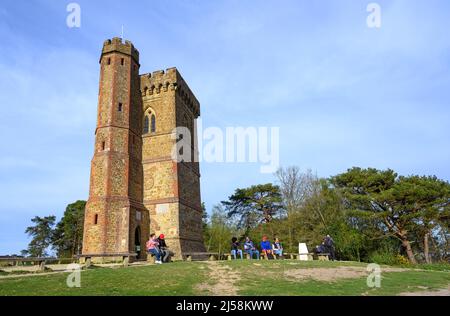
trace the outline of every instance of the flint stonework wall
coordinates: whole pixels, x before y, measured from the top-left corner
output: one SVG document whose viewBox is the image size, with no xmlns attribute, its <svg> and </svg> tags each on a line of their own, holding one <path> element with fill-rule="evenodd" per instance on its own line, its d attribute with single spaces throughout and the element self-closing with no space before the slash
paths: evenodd
<svg viewBox="0 0 450 316">
<path fill-rule="evenodd" d="M 185 126 L 191 130 L 191 136 L 194 136 L 194 121 L 200 114 L 200 105 L 182 77 L 175 68 L 139 76 L 139 53 L 130 42 L 123 43 L 121 39 L 115 38 L 105 42 L 102 50 L 97 123 L 94 154 L 91 164 L 90 193 L 86 208 L 83 253 L 90 254 L 139 252 L 139 259 L 146 259 L 145 244 L 151 232 L 165 234 L 167 243 L 180 259 L 185 251 L 204 251 L 202 236 L 202 215 L 200 207 L 200 188 L 198 163 L 178 163 L 170 158 L 175 144 L 174 127 Z M 156 130 L 143 134 L 144 119 L 146 115 L 156 115 Z"/>
</svg>

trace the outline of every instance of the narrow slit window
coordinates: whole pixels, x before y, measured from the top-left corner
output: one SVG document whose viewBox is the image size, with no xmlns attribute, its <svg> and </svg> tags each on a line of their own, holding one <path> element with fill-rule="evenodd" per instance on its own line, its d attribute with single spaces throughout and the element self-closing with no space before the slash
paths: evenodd
<svg viewBox="0 0 450 316">
<path fill-rule="evenodd" d="M 149 132 L 149 119 L 147 115 L 146 114 L 144 121 L 143 133 L 146 134 Z"/>
<path fill-rule="evenodd" d="M 154 133 L 156 132 L 156 119 L 155 115 L 152 115 L 151 118 L 151 132 Z"/>
<path fill-rule="evenodd" d="M 105 150 L 106 143 L 104 140 L 102 143 L 102 150 Z"/>
<path fill-rule="evenodd" d="M 121 60 L 121 64 L 123 67 L 124 63 L 124 58 L 122 58 Z"/>
<path fill-rule="evenodd" d="M 107 61 L 107 65 L 110 65 L 111 63 L 111 58 L 108 58 Z"/>
<path fill-rule="evenodd" d="M 118 111 L 121 112 L 122 112 L 122 110 L 123 104 L 121 103 L 119 103 L 118 107 Z"/>
<path fill-rule="evenodd" d="M 97 225 L 98 223 L 98 214 L 95 214 L 94 219 L 94 225 Z"/>
</svg>

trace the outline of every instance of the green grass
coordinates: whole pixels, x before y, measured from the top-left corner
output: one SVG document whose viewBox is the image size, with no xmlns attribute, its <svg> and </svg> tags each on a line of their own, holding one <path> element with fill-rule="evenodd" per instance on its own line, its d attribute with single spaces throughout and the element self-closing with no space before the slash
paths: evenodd
<svg viewBox="0 0 450 316">
<path fill-rule="evenodd" d="M 434 271 L 441 271 L 450 272 L 450 264 L 448 263 L 435 263 L 431 264 L 419 264 L 411 267 L 415 269 L 420 269 Z"/>
<path fill-rule="evenodd" d="M 11 295 L 40 295 L 57 296 L 62 295 L 66 296 L 99 295 L 107 295 L 111 296 L 118 295 L 122 296 L 131 295 L 195 295 L 199 294 L 195 288 L 195 285 L 202 282 L 206 279 L 206 269 L 201 269 L 202 263 L 187 263 L 180 262 L 170 264 L 138 267 L 118 268 L 114 269 L 108 268 L 97 268 L 81 272 L 81 288 L 69 288 L 66 284 L 66 280 L 69 274 L 65 273 L 10 279 L 0 279 L 0 296 Z"/>
<path fill-rule="evenodd" d="M 300 280 L 290 280 L 285 277 L 284 272 L 292 269 L 307 268 L 331 268 L 340 266 L 367 267 L 366 263 L 346 262 L 320 262 L 316 261 L 308 262 L 302 262 L 294 265 L 293 262 L 284 262 L 262 261 L 257 263 L 261 266 L 250 266 L 245 262 L 237 262 L 226 263 L 235 269 L 241 271 L 242 278 L 238 284 L 240 289 L 238 293 L 241 295 L 254 296 L 252 295 L 285 296 L 290 296 L 343 295 L 347 296 L 372 295 L 395 295 L 405 292 L 413 292 L 427 290 L 435 290 L 446 288 L 450 283 L 450 273 L 443 271 L 416 271 L 412 269 L 402 272 L 382 272 L 381 288 L 369 288 L 367 285 L 367 280 L 366 276 L 352 279 L 341 279 L 329 282 L 324 282 L 310 279 Z M 267 279 L 263 276 L 268 274 Z M 416 269 L 420 267 L 413 267 Z"/>
<path fill-rule="evenodd" d="M 13 278 L 14 279 L 0 279 L 0 296 L 11 295 L 161 295 L 191 296 L 196 295 L 209 295 L 208 291 L 203 285 L 200 290 L 198 285 L 203 284 L 213 285 L 215 281 L 208 276 L 209 269 L 207 263 L 197 262 L 178 262 L 169 264 L 122 268 L 95 268 L 81 273 L 81 288 L 68 288 L 66 284 L 67 273 Z M 333 268 L 342 266 L 366 268 L 366 264 L 353 262 L 303 262 L 287 260 L 267 261 L 263 260 L 243 261 L 221 261 L 219 264 L 231 267 L 234 272 L 239 273 L 240 277 L 236 284 L 238 294 L 254 296 L 262 295 L 394 295 L 405 292 L 442 289 L 447 287 L 450 283 L 450 273 L 444 266 L 434 267 L 429 271 L 409 269 L 403 272 L 382 272 L 381 288 L 368 288 L 365 276 L 349 279 L 342 279 L 330 282 L 320 281 L 309 279 L 300 280 L 287 278 L 285 272 L 292 269 L 323 268 Z"/>
</svg>

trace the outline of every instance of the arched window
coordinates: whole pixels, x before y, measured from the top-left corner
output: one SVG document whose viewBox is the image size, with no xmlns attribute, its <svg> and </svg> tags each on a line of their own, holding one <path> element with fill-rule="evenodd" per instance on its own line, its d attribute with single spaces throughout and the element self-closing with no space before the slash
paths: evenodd
<svg viewBox="0 0 450 316">
<path fill-rule="evenodd" d="M 149 133 L 149 118 L 146 114 L 144 121 L 144 125 L 143 132 L 145 134 Z"/>
<path fill-rule="evenodd" d="M 155 133 L 156 131 L 156 119 L 154 114 L 152 114 L 151 117 L 151 133 Z"/>
</svg>

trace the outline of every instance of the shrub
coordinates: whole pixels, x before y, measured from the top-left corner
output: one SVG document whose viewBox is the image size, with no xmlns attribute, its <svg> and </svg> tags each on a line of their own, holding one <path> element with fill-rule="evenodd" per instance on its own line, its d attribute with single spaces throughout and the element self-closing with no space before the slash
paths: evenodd
<svg viewBox="0 0 450 316">
<path fill-rule="evenodd" d="M 383 252 L 375 251 L 369 255 L 369 261 L 372 262 L 379 264 L 394 265 L 408 265 L 409 263 L 408 259 L 401 255 L 388 252 Z"/>
<path fill-rule="evenodd" d="M 421 264 L 417 265 L 417 269 L 418 268 L 425 270 L 439 271 L 450 272 L 450 263 L 443 261 L 442 262 L 430 264 Z"/>
</svg>

